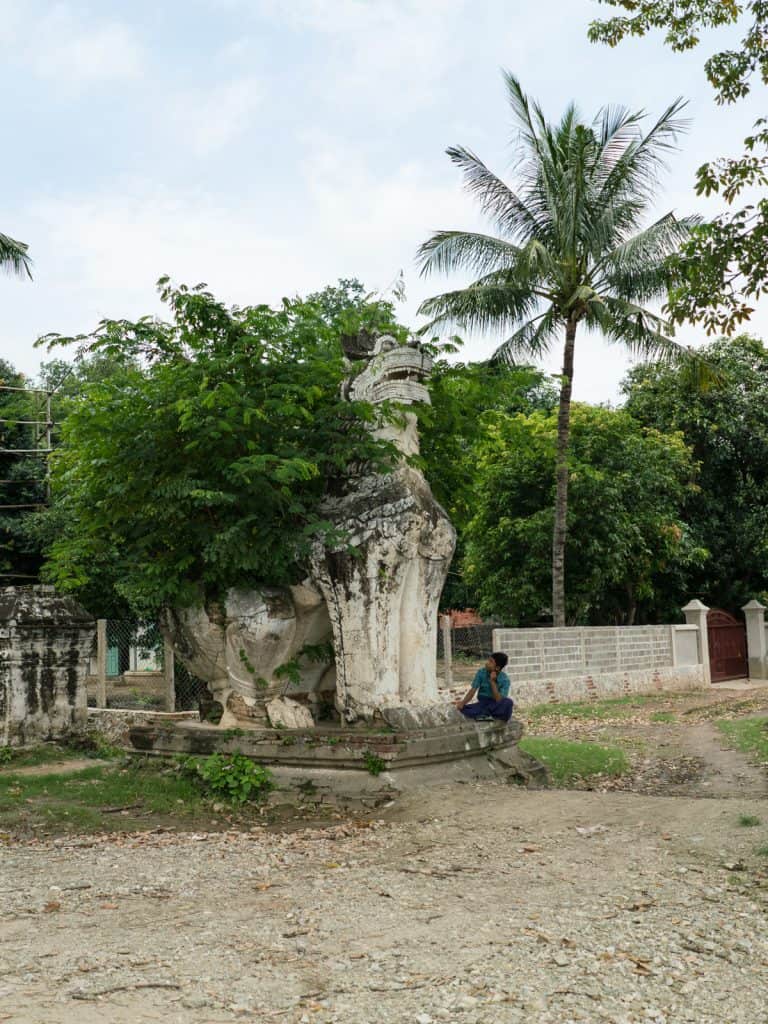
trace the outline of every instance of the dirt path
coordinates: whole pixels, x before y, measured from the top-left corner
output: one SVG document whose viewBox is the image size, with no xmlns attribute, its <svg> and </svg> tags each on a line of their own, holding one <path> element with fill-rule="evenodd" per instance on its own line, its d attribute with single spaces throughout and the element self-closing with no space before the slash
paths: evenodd
<svg viewBox="0 0 768 1024">
<path fill-rule="evenodd" d="M 0 842 L 0 1021 L 12 1024 L 223 1024 L 236 1021 L 290 1024 L 768 1024 L 768 787 L 765 771 L 724 745 L 714 720 L 725 715 L 768 714 L 768 692 L 725 695 L 720 691 L 621 706 L 592 718 L 542 717 L 531 727 L 537 734 L 624 744 L 633 762 L 626 779 L 585 782 L 592 789 L 531 792 L 494 783 L 424 789 L 398 801 L 377 819 L 275 831 L 257 824 L 247 831 L 178 833 L 173 830 Z"/>
<path fill-rule="evenodd" d="M 711 723 L 703 722 L 687 727 L 681 737 L 681 742 L 688 755 L 699 759 L 702 764 L 701 774 L 692 785 L 690 795 L 700 795 L 762 799 L 768 799 L 768 773 L 752 764 L 745 754 L 724 745 L 722 735 Z"/>
<path fill-rule="evenodd" d="M 629 1024 L 754 1024 L 764 1021 L 768 984 L 768 878 L 757 845 L 768 842 L 768 829 L 739 829 L 736 813 L 766 814 L 762 802 L 559 791 L 535 793 L 494 785 L 451 787 L 415 794 L 372 827 L 341 826 L 275 835 L 260 829 L 243 834 L 155 834 L 42 842 L 0 849 L 0 1016 L 13 1024 L 87 1024 L 248 1022 L 298 1024 L 555 1024 L 573 1021 Z"/>
<path fill-rule="evenodd" d="M 650 795 L 768 799 L 768 771 L 754 763 L 755 759 L 726 745 L 722 734 L 715 724 L 716 720 L 768 715 L 768 687 L 742 686 L 734 690 L 711 689 L 696 693 L 659 694 L 622 703 L 596 702 L 593 715 L 586 704 L 574 709 L 551 707 L 544 716 L 522 714 L 529 735 L 620 746 L 629 756 L 631 770 L 619 780 L 598 780 L 596 785 Z"/>
</svg>

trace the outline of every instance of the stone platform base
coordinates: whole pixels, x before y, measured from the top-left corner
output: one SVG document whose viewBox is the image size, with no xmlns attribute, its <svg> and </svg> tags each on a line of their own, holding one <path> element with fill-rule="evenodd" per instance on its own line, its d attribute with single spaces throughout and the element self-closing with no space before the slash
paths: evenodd
<svg viewBox="0 0 768 1024">
<path fill-rule="evenodd" d="M 547 783 L 544 767 L 517 748 L 523 725 L 514 718 L 508 724 L 497 722 L 470 722 L 456 715 L 456 721 L 433 728 L 413 729 L 347 729 L 277 730 L 227 730 L 188 720 L 169 723 L 158 721 L 130 726 L 128 734 L 129 747 L 138 752 L 160 755 L 197 755 L 240 752 L 269 767 L 279 785 L 291 786 L 336 799 L 376 804 L 411 789 L 426 785 L 494 778 L 536 787 Z"/>
</svg>

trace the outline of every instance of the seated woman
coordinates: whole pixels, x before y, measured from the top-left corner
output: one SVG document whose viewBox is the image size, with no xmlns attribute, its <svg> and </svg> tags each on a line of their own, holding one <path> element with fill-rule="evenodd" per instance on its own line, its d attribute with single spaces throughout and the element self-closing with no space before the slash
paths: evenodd
<svg viewBox="0 0 768 1024">
<path fill-rule="evenodd" d="M 509 660 L 504 652 L 494 652 L 487 660 L 484 667 L 478 670 L 468 691 L 462 699 L 455 702 L 455 706 L 466 717 L 478 720 L 500 719 L 506 722 L 510 719 L 513 708 L 513 701 L 509 698 L 510 682 L 509 678 L 503 670 Z M 478 699 L 471 704 L 476 694 Z"/>
</svg>

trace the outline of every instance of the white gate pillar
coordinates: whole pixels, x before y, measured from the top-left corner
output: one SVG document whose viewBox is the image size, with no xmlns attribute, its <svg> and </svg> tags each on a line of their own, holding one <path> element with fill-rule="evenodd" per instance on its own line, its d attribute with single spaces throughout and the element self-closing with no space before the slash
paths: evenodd
<svg viewBox="0 0 768 1024">
<path fill-rule="evenodd" d="M 748 664 L 750 679 L 761 680 L 768 679 L 766 643 L 765 614 L 765 607 L 757 601 L 753 599 L 743 607 L 746 623 Z"/>
<path fill-rule="evenodd" d="M 687 624 L 696 626 L 698 630 L 699 656 L 699 661 L 703 668 L 704 683 L 711 685 L 711 675 L 709 651 L 707 621 L 707 614 L 710 609 L 698 599 L 694 599 L 682 608 Z"/>
</svg>

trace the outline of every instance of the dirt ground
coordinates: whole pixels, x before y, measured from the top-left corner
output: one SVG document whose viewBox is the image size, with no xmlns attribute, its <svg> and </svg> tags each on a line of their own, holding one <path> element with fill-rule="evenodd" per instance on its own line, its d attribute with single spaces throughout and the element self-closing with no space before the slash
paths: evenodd
<svg viewBox="0 0 768 1024">
<path fill-rule="evenodd" d="M 768 691 L 718 691 L 630 709 L 607 719 L 542 718 L 535 722 L 535 734 L 625 743 L 633 766 L 625 779 L 585 783 L 582 789 L 532 792 L 498 784 L 433 788 L 402 799 L 370 819 L 276 831 L 258 825 L 247 831 L 178 833 L 173 830 L 15 842 L 0 848 L 0 1021 L 29 1024 L 274 1021 L 290 1024 L 513 1024 L 568 1024 L 573 1021 L 625 1024 L 768 1024 L 768 811 L 765 768 L 724 747 L 712 722 L 716 715 L 766 713 Z M 674 720 L 653 721 L 660 710 Z"/>
</svg>

